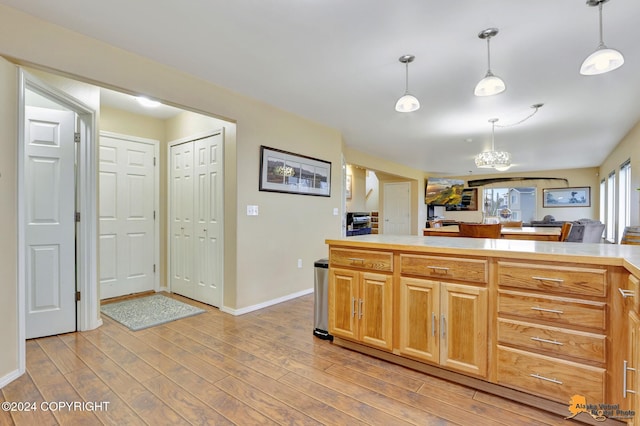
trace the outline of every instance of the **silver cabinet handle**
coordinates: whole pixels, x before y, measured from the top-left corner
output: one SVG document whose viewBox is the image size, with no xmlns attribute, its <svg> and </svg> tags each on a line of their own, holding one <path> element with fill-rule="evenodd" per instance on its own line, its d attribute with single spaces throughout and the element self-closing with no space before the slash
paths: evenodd
<svg viewBox="0 0 640 426">
<path fill-rule="evenodd" d="M 532 310 L 549 313 L 563 314 L 564 312 L 561 310 L 548 309 L 537 307 L 531 307 L 531 311 Z"/>
<path fill-rule="evenodd" d="M 436 317 L 435 313 L 432 313 L 432 320 L 431 325 L 432 331 L 431 335 L 435 337 L 435 327 Z"/>
<path fill-rule="evenodd" d="M 535 280 L 544 281 L 554 282 L 559 283 L 563 283 L 564 281 L 563 279 L 551 278 L 544 277 L 532 276 L 531 278 Z"/>
<path fill-rule="evenodd" d="M 627 393 L 636 394 L 636 391 L 627 389 L 627 371 L 634 371 L 635 373 L 636 369 L 634 368 L 628 367 L 628 361 L 624 359 L 623 364 L 623 398 L 627 398 Z"/>
<path fill-rule="evenodd" d="M 363 258 L 349 258 L 346 260 L 350 260 L 353 264 L 354 263 L 358 262 L 363 264 L 365 263 L 365 259 Z"/>
<path fill-rule="evenodd" d="M 444 339 L 446 336 L 446 328 L 445 317 L 443 313 L 441 316 L 441 337 Z"/>
<path fill-rule="evenodd" d="M 633 297 L 635 296 L 635 292 L 636 291 L 619 288 L 618 289 L 621 294 L 623 298 Z"/>
<path fill-rule="evenodd" d="M 351 313 L 352 318 L 355 318 L 356 308 L 356 298 L 353 298 L 352 296 Z"/>
<path fill-rule="evenodd" d="M 449 269 L 448 267 L 432 266 L 427 266 L 427 269 L 431 269 L 435 272 L 442 272 L 446 273 L 450 270 Z"/>
<path fill-rule="evenodd" d="M 554 378 L 555 379 L 552 379 L 542 376 L 538 374 L 530 374 L 530 376 L 538 379 L 554 383 L 562 385 L 564 383 L 560 381 Z"/>
<path fill-rule="evenodd" d="M 363 299 L 359 299 L 359 314 L 358 318 L 361 319 L 363 316 L 363 307 L 364 301 Z"/>
<path fill-rule="evenodd" d="M 541 338 L 535 337 L 530 337 L 531 340 L 543 343 L 547 343 L 555 345 L 559 345 L 561 346 L 564 344 L 555 340 L 549 340 Z"/>
</svg>

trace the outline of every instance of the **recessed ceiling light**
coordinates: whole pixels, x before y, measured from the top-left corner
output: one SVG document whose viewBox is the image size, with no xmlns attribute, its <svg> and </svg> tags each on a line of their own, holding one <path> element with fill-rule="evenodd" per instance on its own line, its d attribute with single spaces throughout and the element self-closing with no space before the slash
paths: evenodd
<svg viewBox="0 0 640 426">
<path fill-rule="evenodd" d="M 135 98 L 137 99 L 137 101 L 142 105 L 146 107 L 153 108 L 158 107 L 162 103 L 145 97 L 139 96 Z"/>
</svg>

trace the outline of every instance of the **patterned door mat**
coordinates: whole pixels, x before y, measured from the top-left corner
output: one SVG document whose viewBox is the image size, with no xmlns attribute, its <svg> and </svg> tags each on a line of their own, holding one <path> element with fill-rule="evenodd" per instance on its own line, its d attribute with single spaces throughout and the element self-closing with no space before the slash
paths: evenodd
<svg viewBox="0 0 640 426">
<path fill-rule="evenodd" d="M 101 305 L 101 312 L 109 317 L 135 331 L 170 322 L 175 320 L 192 316 L 205 312 L 204 310 L 162 295 L 157 294 L 155 295 Z"/>
</svg>

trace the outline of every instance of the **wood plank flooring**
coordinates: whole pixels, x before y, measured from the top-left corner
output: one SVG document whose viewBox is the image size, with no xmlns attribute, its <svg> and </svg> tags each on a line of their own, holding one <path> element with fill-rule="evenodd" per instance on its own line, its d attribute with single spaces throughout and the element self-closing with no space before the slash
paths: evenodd
<svg viewBox="0 0 640 426">
<path fill-rule="evenodd" d="M 37 339 L 27 341 L 27 373 L 0 391 L 0 402 L 34 402 L 37 410 L 29 412 L 0 412 L 0 425 L 220 425 L 405 425 L 564 425 L 572 423 L 560 417 L 338 347 L 313 336 L 313 294 L 237 317 L 225 314 L 214 308 L 174 295 L 169 296 L 206 309 L 206 313 L 133 333 L 104 315 L 104 325 L 96 330 Z M 41 402 L 109 402 L 106 410 L 41 410 Z"/>
</svg>

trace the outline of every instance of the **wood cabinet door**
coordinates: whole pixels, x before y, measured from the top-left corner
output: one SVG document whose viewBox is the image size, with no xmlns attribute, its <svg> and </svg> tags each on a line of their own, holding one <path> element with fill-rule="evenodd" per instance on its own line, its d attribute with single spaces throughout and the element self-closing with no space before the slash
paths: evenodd
<svg viewBox="0 0 640 426">
<path fill-rule="evenodd" d="M 331 268 L 329 272 L 329 286 L 328 290 L 329 306 L 329 331 L 332 335 L 353 339 L 357 339 L 357 307 L 359 280 L 360 273 L 355 271 L 341 269 L 335 268 Z"/>
<path fill-rule="evenodd" d="M 626 376 L 626 398 L 629 400 L 627 409 L 635 411 L 636 414 L 631 422 L 632 425 L 640 425 L 640 339 L 640 319 L 635 311 L 630 311 L 628 318 L 628 343 L 627 364 L 628 370 L 623 372 Z"/>
<path fill-rule="evenodd" d="M 441 335 L 440 364 L 459 371 L 474 374 L 486 378 L 487 368 L 487 357 L 488 343 L 487 324 L 488 300 L 487 289 L 457 284 L 441 283 Z"/>
<path fill-rule="evenodd" d="M 380 348 L 388 350 L 392 350 L 392 327 L 393 323 L 392 314 L 392 276 L 388 275 L 363 272 L 361 275 L 361 280 L 360 295 L 357 308 L 359 324 L 359 338 L 363 343 Z"/>
<path fill-rule="evenodd" d="M 400 282 L 399 320 L 400 324 L 399 349 L 402 354 L 423 360 L 438 363 L 439 356 L 440 292 L 440 283 L 436 281 L 401 277 Z"/>
</svg>

